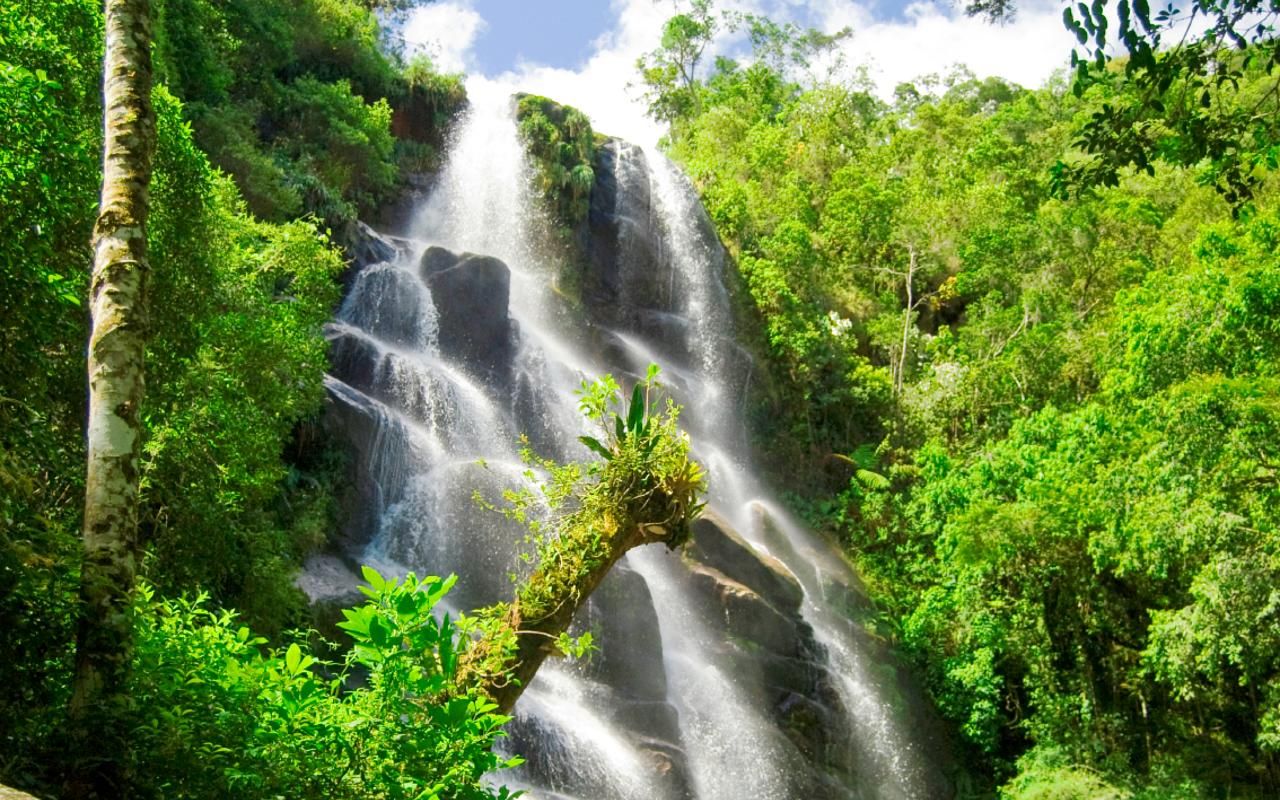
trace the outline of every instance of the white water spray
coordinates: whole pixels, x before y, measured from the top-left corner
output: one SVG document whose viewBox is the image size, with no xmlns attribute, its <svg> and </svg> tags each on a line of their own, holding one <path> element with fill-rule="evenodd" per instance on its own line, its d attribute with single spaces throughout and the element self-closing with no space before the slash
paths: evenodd
<svg viewBox="0 0 1280 800">
<path fill-rule="evenodd" d="M 575 442 L 583 424 L 572 392 L 584 378 L 611 369 L 635 370 L 657 355 L 678 352 L 668 372 L 695 441 L 695 453 L 710 469 L 710 503 L 758 550 L 778 558 L 799 580 L 805 594 L 799 614 L 810 629 L 837 700 L 823 711 L 839 721 L 830 741 L 852 751 L 858 774 L 823 774 L 780 727 L 776 711 L 764 697 L 750 651 L 696 611 L 689 564 L 671 553 L 639 552 L 625 560 L 640 580 L 600 599 L 605 643 L 601 666 L 546 665 L 518 703 L 512 748 L 530 756 L 529 765 L 508 778 L 537 798 L 611 800 L 770 798 L 829 797 L 881 800 L 934 797 L 924 763 L 886 704 L 888 682 L 879 679 L 854 624 L 829 602 L 827 586 L 855 582 L 846 565 L 819 539 L 789 519 L 754 477 L 740 413 L 753 364 L 734 339 L 722 252 L 689 182 L 663 156 L 616 145 L 622 284 L 657 277 L 628 274 L 628 254 L 643 251 L 665 269 L 654 295 L 666 306 L 634 309 L 638 327 L 606 331 L 632 364 L 618 365 L 587 351 L 594 331 L 566 309 L 551 287 L 556 265 L 537 247 L 543 218 L 505 88 L 472 81 L 470 108 L 459 122 L 444 168 L 394 260 L 360 270 L 330 334 L 340 377 L 330 379 L 330 394 L 354 427 L 371 495 L 372 536 L 362 556 L 371 563 L 462 576 L 452 601 L 466 605 L 490 602 L 510 593 L 505 574 L 517 567 L 523 532 L 472 505 L 473 490 L 490 496 L 525 479 L 516 436 L 534 426 L 561 452 L 585 459 Z M 510 315 L 517 333 L 510 383 L 495 386 L 440 350 L 440 319 L 417 262 L 432 245 L 500 258 L 510 270 Z M 640 682 L 627 670 L 658 669 L 661 680 Z"/>
</svg>

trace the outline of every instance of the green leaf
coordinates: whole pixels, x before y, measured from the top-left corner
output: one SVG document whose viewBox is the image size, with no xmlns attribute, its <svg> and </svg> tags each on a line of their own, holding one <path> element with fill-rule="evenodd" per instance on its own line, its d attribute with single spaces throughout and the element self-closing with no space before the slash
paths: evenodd
<svg viewBox="0 0 1280 800">
<path fill-rule="evenodd" d="M 286 668 L 290 674 L 296 674 L 300 671 L 301 651 L 298 645 L 295 643 L 290 645 L 286 652 L 285 661 Z"/>
<path fill-rule="evenodd" d="M 869 488 L 879 490 L 885 490 L 889 488 L 890 482 L 887 478 L 879 473 L 866 469 L 857 469 L 856 474 L 858 481 Z"/>
<path fill-rule="evenodd" d="M 629 432 L 635 432 L 640 430 L 646 412 L 643 388 L 642 384 L 638 384 L 634 387 L 627 423 L 627 428 Z"/>
<path fill-rule="evenodd" d="M 454 631 L 449 615 L 446 612 L 440 624 L 439 653 L 440 670 L 445 675 L 451 677 L 456 673 L 456 660 L 453 637 Z"/>
<path fill-rule="evenodd" d="M 614 457 L 611 451 L 595 438 L 588 436 L 580 436 L 579 441 L 593 451 L 607 460 L 610 460 Z"/>
<path fill-rule="evenodd" d="M 373 568 L 367 565 L 362 565 L 361 570 L 362 575 L 366 581 L 375 592 L 381 592 L 385 587 L 386 583 L 384 578 Z"/>
<path fill-rule="evenodd" d="M 396 598 L 395 606 L 396 611 L 401 617 L 412 618 L 415 616 L 418 609 L 417 599 L 414 592 L 407 592 Z"/>
</svg>

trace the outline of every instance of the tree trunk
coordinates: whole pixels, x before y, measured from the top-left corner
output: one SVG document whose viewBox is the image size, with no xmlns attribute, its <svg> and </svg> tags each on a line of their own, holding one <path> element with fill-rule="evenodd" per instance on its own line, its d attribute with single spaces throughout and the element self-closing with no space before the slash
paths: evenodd
<svg viewBox="0 0 1280 800">
<path fill-rule="evenodd" d="M 675 412 L 669 411 L 638 426 L 633 413 L 630 434 L 609 438 L 611 455 L 591 486 L 577 492 L 576 509 L 543 533 L 535 572 L 518 586 L 514 601 L 481 611 L 483 635 L 462 654 L 457 685 L 464 691 L 477 690 L 491 698 L 503 713 L 508 713 L 548 656 L 558 653 L 561 634 L 567 632 L 576 613 L 616 563 L 633 547 L 660 542 L 673 549 L 684 544 L 702 507 L 699 499 L 706 486 L 702 467 L 688 458 L 689 439 L 676 429 Z M 638 388 L 631 409 L 638 408 L 640 397 Z M 620 431 L 624 424 L 619 417 L 616 427 Z"/>
<path fill-rule="evenodd" d="M 692 519 L 692 515 L 673 525 L 646 524 L 631 519 L 620 524 L 610 519 L 602 520 L 595 530 L 605 544 L 605 555 L 588 570 L 581 571 L 567 581 L 550 571 L 538 570 L 524 583 L 524 587 L 555 586 L 555 600 L 549 604 L 552 610 L 549 614 L 530 613 L 518 597 L 508 608 L 502 620 L 504 631 L 514 636 L 515 645 L 501 669 L 474 672 L 463 682 L 479 689 L 499 705 L 499 713 L 509 713 L 547 656 L 558 654 L 557 642 L 561 634 L 568 630 L 576 613 L 616 563 L 630 550 L 641 545 L 660 542 L 673 546 L 680 544 Z"/>
<path fill-rule="evenodd" d="M 146 317 L 148 192 L 156 134 L 151 97 L 152 80 L 150 0 L 105 0 L 104 111 L 103 177 L 99 213 L 93 235 L 94 260 L 91 287 L 92 328 L 88 348 L 89 407 L 87 431 L 87 477 L 83 534 L 85 551 L 80 584 L 81 601 L 75 673 L 70 709 L 79 765 L 70 787 L 74 797 L 120 796 L 121 738 L 93 723 L 120 706 L 131 655 L 131 628 L 128 611 L 140 555 L 137 522 Z"/>
<path fill-rule="evenodd" d="M 913 281 L 916 268 L 916 255 L 914 247 L 909 247 L 909 265 L 905 280 L 907 299 L 907 303 L 905 308 L 901 348 L 894 384 L 895 395 L 901 395 L 905 382 L 905 371 L 908 354 L 909 336 L 911 324 L 911 315 L 914 309 L 915 302 Z"/>
</svg>

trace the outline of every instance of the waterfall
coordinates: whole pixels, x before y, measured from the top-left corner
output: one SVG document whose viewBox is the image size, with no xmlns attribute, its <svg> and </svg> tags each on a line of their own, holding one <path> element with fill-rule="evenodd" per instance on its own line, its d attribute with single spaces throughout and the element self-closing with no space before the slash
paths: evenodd
<svg viewBox="0 0 1280 800">
<path fill-rule="evenodd" d="M 735 339 L 724 253 L 690 183 L 665 157 L 611 139 L 600 151 L 589 222 L 582 231 L 589 264 L 580 309 L 571 309 L 553 289 L 557 253 L 544 250 L 546 226 L 505 89 L 477 83 L 431 192 L 401 236 L 378 237 L 382 259 L 360 266 L 329 334 L 334 365 L 328 384 L 334 418 L 352 444 L 361 507 L 348 535 L 352 558 L 389 570 L 461 576 L 450 603 L 462 610 L 510 596 L 510 574 L 521 575 L 524 531 L 472 501 L 530 480 L 518 451 L 522 432 L 546 455 L 587 459 L 575 440 L 584 430 L 573 393 L 583 379 L 611 370 L 624 384 L 657 360 L 709 475 L 709 511 L 685 556 L 647 547 L 631 554 L 610 573 L 575 624 L 596 634 L 600 650 L 589 662 L 547 662 L 519 702 L 503 749 L 526 757 L 525 766 L 496 778 L 544 800 L 802 798 L 877 800 L 946 797 L 946 786 L 910 685 L 849 610 L 864 607 L 855 575 L 830 545 L 792 519 L 755 475 L 742 410 L 755 364 Z"/>
</svg>

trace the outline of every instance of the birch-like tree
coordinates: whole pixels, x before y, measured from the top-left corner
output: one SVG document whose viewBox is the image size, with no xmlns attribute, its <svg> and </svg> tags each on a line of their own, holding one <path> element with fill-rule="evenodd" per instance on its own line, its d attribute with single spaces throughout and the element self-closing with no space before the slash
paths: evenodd
<svg viewBox="0 0 1280 800">
<path fill-rule="evenodd" d="M 80 615 L 71 712 L 82 767 L 71 783 L 74 796 L 108 796 L 113 793 L 119 761 L 118 740 L 93 722 L 121 702 L 131 656 L 131 626 L 128 610 L 140 558 L 138 531 L 139 461 L 142 438 L 141 405 L 144 393 L 144 350 L 147 324 L 146 293 L 149 271 L 147 252 L 148 191 L 157 134 L 152 99 L 150 0 L 104 0 L 105 38 L 103 79 L 104 145 L 100 208 L 93 234 L 94 259 L 90 292 L 92 325 L 88 349 L 89 402 L 87 432 L 87 469 Z"/>
</svg>

